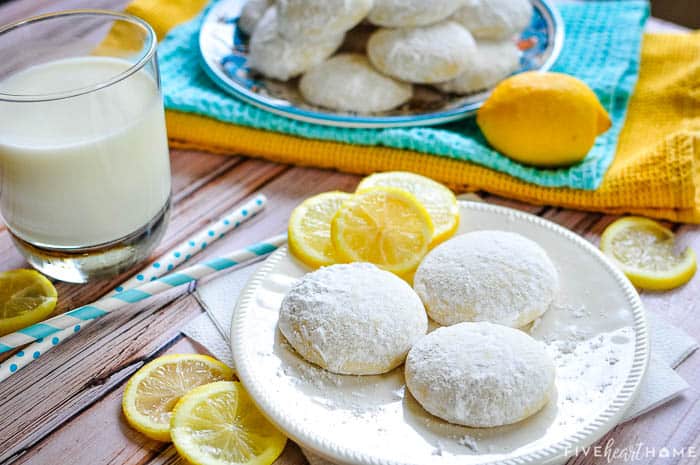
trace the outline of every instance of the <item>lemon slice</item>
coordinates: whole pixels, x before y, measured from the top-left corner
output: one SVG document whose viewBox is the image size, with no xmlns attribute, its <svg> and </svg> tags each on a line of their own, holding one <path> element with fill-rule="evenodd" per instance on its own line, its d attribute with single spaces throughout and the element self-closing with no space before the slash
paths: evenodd
<svg viewBox="0 0 700 465">
<path fill-rule="evenodd" d="M 697 268 L 695 252 L 688 247 L 679 254 L 675 249 L 674 233 L 653 220 L 639 217 L 627 217 L 618 220 L 609 225 L 601 236 L 600 249 L 617 264 L 634 285 L 642 289 L 655 290 L 669 290 L 680 286 L 691 280 Z"/>
<path fill-rule="evenodd" d="M 345 262 L 369 262 L 399 275 L 406 275 L 415 269 L 427 252 L 433 236 L 434 228 L 429 215 L 424 206 L 411 194 L 404 190 L 390 187 L 373 187 L 355 195 L 344 203 L 333 218 L 331 225 L 331 238 L 338 258 Z"/>
<path fill-rule="evenodd" d="M 429 178 L 414 173 L 397 171 L 373 174 L 362 180 L 356 191 L 361 192 L 372 187 L 380 186 L 400 188 L 412 194 L 426 209 L 430 216 L 434 226 L 434 233 L 431 243 L 432 247 L 452 236 L 458 228 L 459 222 L 459 207 L 455 196 L 452 191 L 445 186 Z"/>
<path fill-rule="evenodd" d="M 20 269 L 0 273 L 0 336 L 11 333 L 46 319 L 55 308 L 57 300 L 57 292 L 51 282 L 37 271 L 25 269 Z"/>
<path fill-rule="evenodd" d="M 308 199 L 294 209 L 291 215 L 288 228 L 288 240 L 291 253 L 308 265 L 312 267 L 326 266 L 335 263 L 335 255 L 330 236 L 331 228 L 330 224 L 333 217 L 343 202 L 351 198 L 352 194 L 336 191 L 321 194 Z"/>
<path fill-rule="evenodd" d="M 193 388 L 212 382 L 233 379 L 233 371 L 222 363 L 208 356 L 195 354 L 173 354 L 160 357 L 145 365 L 133 375 L 127 384 L 122 398 L 122 408 L 127 420 L 132 427 L 149 437 L 161 441 L 170 441 L 170 421 L 171 413 L 178 400 Z"/>
<path fill-rule="evenodd" d="M 221 381 L 196 388 L 182 398 L 176 405 L 171 422 L 171 432 L 174 445 L 181 456 L 193 465 L 268 465 L 274 462 L 282 452 L 287 440 L 257 409 L 240 383 Z"/>
</svg>

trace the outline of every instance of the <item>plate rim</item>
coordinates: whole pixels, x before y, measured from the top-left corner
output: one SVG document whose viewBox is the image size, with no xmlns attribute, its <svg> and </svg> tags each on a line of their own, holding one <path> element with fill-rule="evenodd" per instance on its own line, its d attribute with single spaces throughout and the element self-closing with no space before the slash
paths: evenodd
<svg viewBox="0 0 700 465">
<path fill-rule="evenodd" d="M 460 210 L 465 209 L 495 213 L 516 221 L 524 221 L 547 229 L 562 236 L 591 255 L 615 277 L 616 283 L 624 293 L 632 309 L 635 337 L 634 354 L 630 369 L 617 397 L 611 400 L 607 407 L 601 414 L 579 430 L 553 445 L 515 457 L 486 462 L 482 465 L 530 465 L 550 462 L 567 457 L 566 453 L 591 445 L 615 427 L 635 398 L 648 367 L 650 355 L 649 329 L 643 305 L 639 294 L 630 282 L 598 248 L 577 234 L 553 222 L 529 213 L 497 205 L 459 200 Z M 298 428 L 298 422 L 291 422 L 252 381 L 244 353 L 239 344 L 243 321 L 258 289 L 267 275 L 289 253 L 286 245 L 273 253 L 260 267 L 247 282 L 236 303 L 230 331 L 231 348 L 238 377 L 262 413 L 292 440 L 322 456 L 341 463 L 350 463 L 360 465 L 408 465 L 404 462 L 380 459 L 357 450 L 337 446 L 331 441 L 308 436 L 303 428 Z"/>
<path fill-rule="evenodd" d="M 344 116 L 331 113 L 302 109 L 294 105 L 281 106 L 266 102 L 257 95 L 227 78 L 224 72 L 209 60 L 204 52 L 205 30 L 204 26 L 219 14 L 219 9 L 230 0 L 223 0 L 208 11 L 203 20 L 197 39 L 200 64 L 206 75 L 223 91 L 245 102 L 270 113 L 287 118 L 307 123 L 341 128 L 372 129 L 438 125 L 463 119 L 473 115 L 483 104 L 490 92 L 486 93 L 481 101 L 467 104 L 449 110 L 418 115 L 373 117 L 363 116 Z M 553 44 L 551 54 L 536 71 L 549 71 L 559 57 L 565 38 L 565 25 L 558 9 L 551 0 L 529 0 L 534 6 L 544 12 L 543 17 L 554 32 L 552 39 Z"/>
</svg>

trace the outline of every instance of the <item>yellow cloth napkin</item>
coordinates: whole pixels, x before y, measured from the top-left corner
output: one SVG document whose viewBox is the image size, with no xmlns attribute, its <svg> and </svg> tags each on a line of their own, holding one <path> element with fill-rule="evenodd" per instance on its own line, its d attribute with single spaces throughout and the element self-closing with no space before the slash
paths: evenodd
<svg viewBox="0 0 700 465">
<path fill-rule="evenodd" d="M 628 117 L 621 135 L 616 156 L 600 188 L 596 191 L 539 187 L 470 163 L 410 151 L 381 147 L 365 147 L 325 141 L 311 140 L 238 126 L 195 115 L 170 111 L 166 115 L 171 146 L 177 148 L 189 148 L 225 154 L 241 154 L 291 164 L 329 168 L 352 173 L 365 174 L 377 171 L 404 170 L 420 173 L 442 182 L 459 191 L 482 190 L 526 202 L 613 213 L 632 213 L 684 222 L 700 223 L 700 164 L 698 158 L 700 143 L 700 31 L 686 34 L 646 34 L 643 40 L 641 66 L 638 83 L 628 109 Z M 207 0 L 135 0 L 126 10 L 150 22 L 161 38 L 170 28 L 193 17 L 205 6 Z"/>
</svg>

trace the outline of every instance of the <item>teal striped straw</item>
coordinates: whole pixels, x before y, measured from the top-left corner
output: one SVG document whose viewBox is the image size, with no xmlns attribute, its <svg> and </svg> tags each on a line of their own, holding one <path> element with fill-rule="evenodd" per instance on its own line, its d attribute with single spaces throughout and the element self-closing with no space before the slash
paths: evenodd
<svg viewBox="0 0 700 465">
<path fill-rule="evenodd" d="M 0 338 L 0 353 L 4 353 L 33 342 L 50 338 L 59 332 L 72 328 L 77 332 L 86 324 L 107 314 L 124 307 L 147 299 L 179 286 L 195 281 L 212 274 L 241 264 L 271 253 L 287 241 L 287 234 L 282 234 L 270 238 L 245 248 L 234 251 L 224 256 L 206 261 L 186 268 L 181 271 L 170 274 L 137 287 L 107 297 L 7 335 Z M 0 366 L 3 370 L 7 364 L 7 370 L 11 373 L 18 369 L 20 365 L 16 364 L 14 371 L 10 358 Z M 0 372 L 0 380 L 4 379 L 4 373 Z"/>
</svg>

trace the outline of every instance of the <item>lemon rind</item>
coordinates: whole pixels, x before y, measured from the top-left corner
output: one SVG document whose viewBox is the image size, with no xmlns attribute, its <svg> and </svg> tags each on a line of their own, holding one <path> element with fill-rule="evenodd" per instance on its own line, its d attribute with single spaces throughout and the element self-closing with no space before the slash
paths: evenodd
<svg viewBox="0 0 700 465">
<path fill-rule="evenodd" d="M 360 194 L 374 187 L 380 187 L 401 188 L 388 184 L 382 184 L 382 178 L 385 178 L 394 176 L 398 177 L 402 176 L 420 178 L 424 179 L 433 184 L 435 189 L 441 191 L 447 197 L 449 197 L 448 215 L 452 218 L 451 222 L 440 228 L 433 221 L 434 233 L 429 248 L 431 249 L 453 236 L 457 230 L 461 219 L 460 216 L 459 205 L 455 195 L 447 186 L 432 179 L 409 171 L 391 171 L 371 174 L 360 181 L 356 189 L 355 193 Z M 431 215 L 431 221 L 434 220 Z M 416 199 L 420 203 L 420 199 Z"/>
<path fill-rule="evenodd" d="M 240 382 L 226 381 L 220 381 L 200 386 L 195 388 L 178 400 L 173 410 L 170 426 L 173 429 L 177 428 L 178 418 L 178 411 L 194 400 L 195 402 L 204 400 L 211 394 L 226 391 L 222 388 L 244 389 Z M 287 442 L 287 438 L 280 432 L 276 430 L 279 434 L 278 441 L 273 442 L 274 447 L 268 447 L 264 454 L 256 456 L 254 459 L 239 465 L 271 465 L 282 454 Z M 173 444 L 178 453 L 189 463 L 193 465 L 232 465 L 232 463 L 219 460 L 213 461 L 203 461 L 193 455 L 189 449 L 183 446 L 179 439 L 179 435 L 176 431 L 176 439 Z"/>
<path fill-rule="evenodd" d="M 143 415 L 138 411 L 133 403 L 136 397 L 135 390 L 138 383 L 145 379 L 153 368 L 160 366 L 170 361 L 176 362 L 188 359 L 193 359 L 202 361 L 221 370 L 223 376 L 229 379 L 233 379 L 233 371 L 226 365 L 210 356 L 201 354 L 169 354 L 157 358 L 151 361 L 139 369 L 129 380 L 126 385 L 122 398 L 122 410 L 129 425 L 139 432 L 152 439 L 163 442 L 170 442 L 170 424 L 165 424 L 158 427 L 153 426 L 158 424 L 150 420 L 147 416 Z"/>
<path fill-rule="evenodd" d="M 58 298 L 57 291 L 51 282 L 43 275 L 35 270 L 25 269 L 19 269 L 0 272 L 0 279 L 7 276 L 22 276 L 29 281 L 33 281 L 40 284 L 45 294 L 46 300 L 29 312 L 8 318 L 0 319 L 0 336 L 8 334 L 44 320 L 52 313 L 56 306 Z"/>
<path fill-rule="evenodd" d="M 614 248 L 611 242 L 617 233 L 624 230 L 630 226 L 645 226 L 661 232 L 668 238 L 675 238 L 674 232 L 654 220 L 637 216 L 628 216 L 615 221 L 606 228 L 601 236 L 600 248 L 608 258 L 612 260 L 623 272 L 634 286 L 639 288 L 652 291 L 667 291 L 682 286 L 692 279 L 697 270 L 697 258 L 695 253 L 689 246 L 681 254 L 682 260 L 669 269 L 661 271 L 648 270 L 621 262 L 614 256 Z"/>
<path fill-rule="evenodd" d="M 434 226 L 431 218 L 424 206 L 414 195 L 403 189 L 392 187 L 377 186 L 367 189 L 347 201 L 338 209 L 331 222 L 331 237 L 337 256 L 339 262 L 347 263 L 365 261 L 359 255 L 349 253 L 350 248 L 343 245 L 340 241 L 340 236 L 342 236 L 342 226 L 339 226 L 339 220 L 346 205 L 350 202 L 355 202 L 359 195 L 366 194 L 372 191 L 384 191 L 408 200 L 406 204 L 411 206 L 425 221 L 430 233 L 430 240 L 427 244 L 423 253 L 417 254 L 412 262 L 407 261 L 400 266 L 388 266 L 384 264 L 375 264 L 381 268 L 399 275 L 407 275 L 417 268 L 426 253 L 429 249 L 434 233 Z"/>
<path fill-rule="evenodd" d="M 321 198 L 330 197 L 352 197 L 353 194 L 340 191 L 330 191 L 308 198 L 293 210 L 288 225 L 288 243 L 290 252 L 297 258 L 309 267 L 316 268 L 323 266 L 328 266 L 334 264 L 336 260 L 328 259 L 325 255 L 308 252 L 314 248 L 303 246 L 297 235 L 293 232 L 295 229 L 295 225 L 298 225 L 311 204 L 318 202 Z"/>
</svg>

